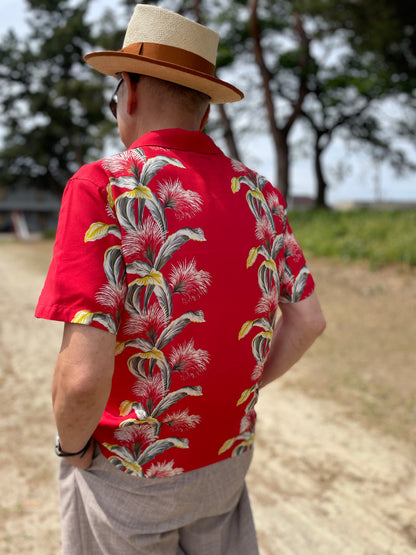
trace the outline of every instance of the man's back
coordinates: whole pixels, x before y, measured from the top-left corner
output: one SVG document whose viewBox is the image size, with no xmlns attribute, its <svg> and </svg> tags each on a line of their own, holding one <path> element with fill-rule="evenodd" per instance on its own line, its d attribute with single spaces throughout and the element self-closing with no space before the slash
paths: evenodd
<svg viewBox="0 0 416 555">
<path fill-rule="evenodd" d="M 298 246 L 287 223 L 282 199 L 275 189 L 263 179 L 240 164 L 229 159 L 203 133 L 172 129 L 145 134 L 126 152 L 81 169 L 70 182 L 63 210 L 70 220 L 66 222 L 74 238 L 74 249 L 59 265 L 61 273 L 69 272 L 66 295 L 73 299 L 71 322 L 86 323 L 118 333 L 112 393 L 95 435 L 106 456 L 121 469 L 140 476 L 167 476 L 209 465 L 252 448 L 255 420 L 255 404 L 264 361 L 270 346 L 279 300 L 301 300 L 313 291 L 313 282 Z M 45 297 L 44 305 L 52 305 Z"/>
</svg>

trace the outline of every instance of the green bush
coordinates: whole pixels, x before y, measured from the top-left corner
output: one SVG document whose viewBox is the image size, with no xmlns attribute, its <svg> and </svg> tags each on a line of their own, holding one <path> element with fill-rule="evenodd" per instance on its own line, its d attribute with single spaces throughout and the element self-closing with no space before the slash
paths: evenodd
<svg viewBox="0 0 416 555">
<path fill-rule="evenodd" d="M 416 266 L 416 209 L 400 210 L 377 210 L 365 209 L 346 211 L 337 211 L 321 209 L 311 211 L 289 212 L 289 218 L 293 230 L 302 247 L 307 254 L 315 256 L 336 257 L 345 260 L 368 260 L 372 269 L 390 264 L 401 263 L 411 266 Z"/>
</svg>

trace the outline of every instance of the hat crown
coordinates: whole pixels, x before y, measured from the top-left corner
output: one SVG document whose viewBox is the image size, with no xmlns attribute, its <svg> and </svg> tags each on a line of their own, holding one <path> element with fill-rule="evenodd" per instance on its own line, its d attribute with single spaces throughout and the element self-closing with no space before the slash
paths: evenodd
<svg viewBox="0 0 416 555">
<path fill-rule="evenodd" d="M 146 5 L 136 5 L 133 15 L 128 25 L 124 41 L 123 48 L 129 45 L 137 43 L 154 43 L 183 49 L 198 55 L 215 65 L 219 39 L 219 35 L 214 31 L 173 12 L 159 7 Z"/>
<path fill-rule="evenodd" d="M 211 103 L 222 103 L 240 101 L 244 96 L 242 92 L 234 86 L 217 78 L 215 74 L 215 69 L 219 36 L 216 32 L 169 10 L 153 6 L 140 4 L 136 6 L 126 31 L 123 48 L 116 51 L 100 51 L 88 53 L 84 57 L 85 61 L 97 70 L 107 75 L 117 76 L 118 73 L 127 72 L 145 75 L 174 83 L 205 94 L 209 97 Z"/>
</svg>

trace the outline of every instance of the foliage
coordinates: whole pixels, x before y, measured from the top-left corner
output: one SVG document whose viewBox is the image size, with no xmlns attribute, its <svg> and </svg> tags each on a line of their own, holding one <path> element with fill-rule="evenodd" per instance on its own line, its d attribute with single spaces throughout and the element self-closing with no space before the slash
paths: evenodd
<svg viewBox="0 0 416 555">
<path fill-rule="evenodd" d="M 306 253 L 314 256 L 333 257 L 340 258 L 344 260 L 368 260 L 371 267 L 375 268 L 391 264 L 400 263 L 410 266 L 416 266 L 416 208 L 404 210 L 377 210 L 365 209 L 346 211 L 319 210 L 300 212 L 292 212 L 289 217 L 294 232 Z"/>
<path fill-rule="evenodd" d="M 399 91 L 412 93 L 416 82 L 416 12 L 412 3 L 407 0 L 367 0 L 363 1 L 351 0 L 295 0 L 295 4 L 306 13 L 319 17 L 328 32 L 334 32 L 342 28 L 346 41 L 357 54 L 363 55 L 375 66 L 382 66 L 390 79 L 389 86 Z"/>
<path fill-rule="evenodd" d="M 31 14 L 32 29 L 27 37 L 19 37 L 11 30 L 3 39 L 0 45 L 0 81 L 2 85 L 0 94 L 3 110 L 0 121 L 5 131 L 0 157 L 0 179 L 3 186 L 32 186 L 61 192 L 68 178 L 82 164 L 101 153 L 105 135 L 115 128 L 105 116 L 107 112 L 108 92 L 104 89 L 105 77 L 91 70 L 83 61 L 83 54 L 97 46 L 98 41 L 91 24 L 87 22 L 87 11 L 91 0 L 79 1 L 75 4 L 68 0 L 27 0 Z"/>
<path fill-rule="evenodd" d="M 399 85 L 395 67 L 386 61 L 386 53 L 400 34 L 405 31 L 405 24 L 394 19 L 392 27 L 387 24 L 397 11 L 396 6 L 387 0 L 378 3 L 364 2 L 321 0 L 293 0 L 294 7 L 301 12 L 308 28 L 311 45 L 312 70 L 308 77 L 308 96 L 301 110 L 314 133 L 314 163 L 318 189 L 317 204 L 324 206 L 327 183 L 321 156 L 335 135 L 361 143 L 376 161 L 386 160 L 399 172 L 416 168 L 407 151 L 397 146 L 396 137 L 406 135 L 407 130 L 397 122 L 395 128 L 391 125 L 387 130 L 377 109 L 386 98 L 394 98 L 405 89 Z"/>
<path fill-rule="evenodd" d="M 313 132 L 314 165 L 318 189 L 317 204 L 324 205 L 327 180 L 321 156 L 335 136 L 356 140 L 365 145 L 377 161 L 388 160 L 396 169 L 415 168 L 404 149 L 399 150 L 392 147 L 395 136 L 402 137 L 407 145 L 414 141 L 416 125 L 416 51 L 415 12 L 406 0 L 279 0 L 142 0 L 143 4 L 161 5 L 218 30 L 221 37 L 217 63 L 219 76 L 227 79 L 229 72 L 247 95 L 244 103 L 220 108 L 221 123 L 231 156 L 238 158 L 238 152 L 248 152 L 238 143 L 246 130 L 250 133 L 269 132 L 275 147 L 276 177 L 273 181 L 285 195 L 290 194 L 289 168 L 292 145 L 291 133 L 295 124 L 303 115 Z M 98 47 L 109 49 L 120 48 L 126 22 L 137 0 L 124 0 L 117 8 L 117 17 L 110 9 L 98 24 L 93 27 L 86 18 L 92 0 L 27 0 L 33 25 L 30 35 L 25 40 L 11 32 L 0 41 L 0 79 L 3 85 L 0 96 L 3 107 L 0 123 L 6 131 L 0 153 L 0 183 L 7 186 L 26 185 L 61 190 L 69 176 L 83 163 L 101 155 L 107 137 L 117 136 L 107 109 L 109 91 L 105 90 L 105 78 L 85 65 L 81 55 Z M 406 101 L 406 116 L 387 129 L 373 107 L 387 97 Z M 216 120 L 213 116 L 210 127 L 212 133 Z M 125 19 L 121 17 L 121 8 L 125 10 Z"/>
<path fill-rule="evenodd" d="M 292 2 L 287 0 L 279 2 L 251 0 L 247 2 L 238 2 L 241 6 L 239 11 L 234 14 L 234 19 L 228 33 L 221 33 L 232 52 L 234 64 L 244 63 L 246 69 L 243 83 L 247 88 L 248 67 L 252 68 L 252 73 L 257 76 L 252 85 L 255 93 L 246 95 L 252 99 L 261 99 L 259 106 L 253 110 L 253 104 L 247 105 L 249 110 L 258 112 L 256 120 L 261 122 L 262 128 L 267 127 L 275 149 L 276 173 L 275 184 L 286 198 L 290 192 L 289 173 L 289 136 L 297 119 L 301 114 L 301 108 L 307 92 L 306 80 L 310 58 L 309 43 L 299 15 L 293 12 Z M 224 18 L 230 18 L 229 11 L 223 14 Z"/>
<path fill-rule="evenodd" d="M 247 100 L 237 113 L 240 121 L 245 110 L 256 113 L 256 118 L 248 117 L 251 132 L 258 132 L 256 126 L 269 131 L 275 145 L 277 168 L 275 183 L 285 196 L 290 194 L 289 171 L 289 159 L 291 148 L 290 134 L 294 122 L 302 115 L 308 122 L 314 134 L 313 147 L 314 165 L 317 184 L 317 205 L 326 205 L 325 192 L 328 184 L 321 156 L 335 136 L 352 139 L 362 145 L 377 162 L 387 161 L 399 172 L 416 169 L 408 149 L 398 147 L 395 138 L 399 137 L 414 138 L 416 117 L 408 114 L 387 129 L 377 109 L 381 102 L 388 98 L 396 99 L 399 92 L 404 92 L 403 74 L 396 75 L 405 65 L 399 55 L 387 57 L 389 52 L 400 52 L 406 36 L 410 42 L 413 35 L 403 16 L 403 2 L 393 4 L 386 0 L 369 9 L 366 3 L 349 0 L 288 0 L 277 2 L 266 0 L 253 1 L 239 0 L 235 2 L 216 2 L 216 9 L 209 10 L 209 23 L 221 32 L 220 67 L 237 68 L 244 65 L 245 71 L 240 82 Z M 256 4 L 257 31 L 253 33 L 253 17 L 249 9 Z M 407 59 L 411 58 L 411 47 L 406 50 Z M 394 22 L 391 28 L 387 22 L 393 17 Z M 399 64 L 394 68 L 393 59 Z"/>
</svg>

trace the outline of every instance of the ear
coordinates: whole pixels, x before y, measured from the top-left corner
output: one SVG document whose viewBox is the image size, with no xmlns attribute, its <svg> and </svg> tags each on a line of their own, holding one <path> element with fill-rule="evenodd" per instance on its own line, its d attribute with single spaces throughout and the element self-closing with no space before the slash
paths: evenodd
<svg viewBox="0 0 416 555">
<path fill-rule="evenodd" d="M 210 105 L 208 105 L 208 106 L 203 117 L 201 121 L 200 127 L 200 131 L 202 131 L 207 123 L 209 117 L 210 109 Z"/>
<path fill-rule="evenodd" d="M 136 92 L 137 88 L 137 84 L 132 82 L 128 73 L 126 72 L 122 72 L 123 79 L 125 83 L 127 93 L 127 97 L 126 108 L 127 114 L 132 115 L 135 111 L 137 107 L 137 96 Z"/>
</svg>

